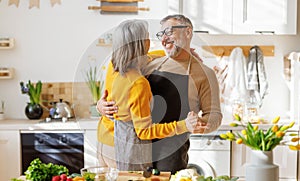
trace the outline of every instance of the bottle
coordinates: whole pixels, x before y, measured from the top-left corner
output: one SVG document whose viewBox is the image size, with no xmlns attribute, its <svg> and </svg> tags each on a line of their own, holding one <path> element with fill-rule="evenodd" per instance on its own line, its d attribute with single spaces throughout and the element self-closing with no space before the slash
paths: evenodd
<svg viewBox="0 0 300 181">
<path fill-rule="evenodd" d="M 249 93 L 248 102 L 247 100 L 246 107 L 246 116 L 249 122 L 253 123 L 257 123 L 258 119 L 258 102 L 255 94 L 255 90 L 250 90 Z"/>
</svg>

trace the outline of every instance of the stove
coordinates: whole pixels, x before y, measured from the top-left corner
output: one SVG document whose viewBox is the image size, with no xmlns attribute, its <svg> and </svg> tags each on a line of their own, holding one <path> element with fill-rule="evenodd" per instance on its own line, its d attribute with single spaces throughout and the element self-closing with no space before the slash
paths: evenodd
<svg viewBox="0 0 300 181">
<path fill-rule="evenodd" d="M 69 118 L 65 117 L 61 118 L 54 118 L 49 117 L 45 118 L 46 119 L 40 121 L 39 123 L 57 123 L 61 122 L 63 123 L 68 122 L 72 121 L 70 122 L 74 122 L 77 120 L 74 118 Z"/>
</svg>

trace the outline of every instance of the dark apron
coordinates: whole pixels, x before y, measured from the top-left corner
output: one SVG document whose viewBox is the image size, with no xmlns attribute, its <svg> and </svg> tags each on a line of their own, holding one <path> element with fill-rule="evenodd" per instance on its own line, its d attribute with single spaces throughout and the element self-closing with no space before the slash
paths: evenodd
<svg viewBox="0 0 300 181">
<path fill-rule="evenodd" d="M 153 100 L 152 119 L 153 123 L 167 123 L 172 122 L 175 120 L 182 120 L 186 118 L 188 113 L 190 110 L 188 96 L 188 90 L 189 72 L 190 64 L 186 75 L 176 74 L 175 73 L 159 71 L 159 68 L 149 75 L 148 80 L 150 84 L 153 96 Z M 152 148 L 152 152 L 153 166 L 158 169 L 162 171 L 170 171 L 174 174 L 178 171 L 187 167 L 188 161 L 188 155 L 187 153 L 190 145 L 189 140 L 190 133 L 186 133 L 182 134 L 162 139 L 157 139 L 153 140 Z"/>
</svg>

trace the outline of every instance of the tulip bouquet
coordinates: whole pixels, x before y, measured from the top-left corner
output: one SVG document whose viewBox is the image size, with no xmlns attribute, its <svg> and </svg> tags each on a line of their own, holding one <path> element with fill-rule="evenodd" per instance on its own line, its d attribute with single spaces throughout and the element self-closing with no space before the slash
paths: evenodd
<svg viewBox="0 0 300 181">
<path fill-rule="evenodd" d="M 300 147 L 298 134 L 294 134 L 292 133 L 288 135 L 292 138 L 290 141 L 284 142 L 283 141 L 284 136 L 287 134 L 288 129 L 294 126 L 295 122 L 294 121 L 287 125 L 279 125 L 278 122 L 280 119 L 279 115 L 272 120 L 272 126 L 266 130 L 260 129 L 258 125 L 254 125 L 249 122 L 247 124 L 243 123 L 240 116 L 237 114 L 234 115 L 235 121 L 229 124 L 231 125 L 229 126 L 236 127 L 240 126 L 244 128 L 239 132 L 228 132 L 225 134 L 221 134 L 220 137 L 227 140 L 234 141 L 238 144 L 244 144 L 254 150 L 269 151 L 273 150 L 277 145 L 282 144 L 287 144 L 291 150 L 300 150 Z"/>
</svg>

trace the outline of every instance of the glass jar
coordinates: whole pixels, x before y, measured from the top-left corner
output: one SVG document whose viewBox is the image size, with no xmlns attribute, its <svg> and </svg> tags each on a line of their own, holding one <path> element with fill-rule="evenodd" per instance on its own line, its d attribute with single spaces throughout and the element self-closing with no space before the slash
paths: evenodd
<svg viewBox="0 0 300 181">
<path fill-rule="evenodd" d="M 248 100 L 246 104 L 246 108 L 245 115 L 248 121 L 252 123 L 258 123 L 256 122 L 260 119 L 258 119 L 258 111 L 259 107 L 255 92 L 255 90 L 251 90 L 250 89 L 249 94 Z"/>
<path fill-rule="evenodd" d="M 240 116 L 242 119 L 244 115 L 244 102 L 240 100 L 234 100 L 232 104 L 232 113 L 233 119 L 235 118 L 234 115 L 236 114 Z"/>
</svg>

